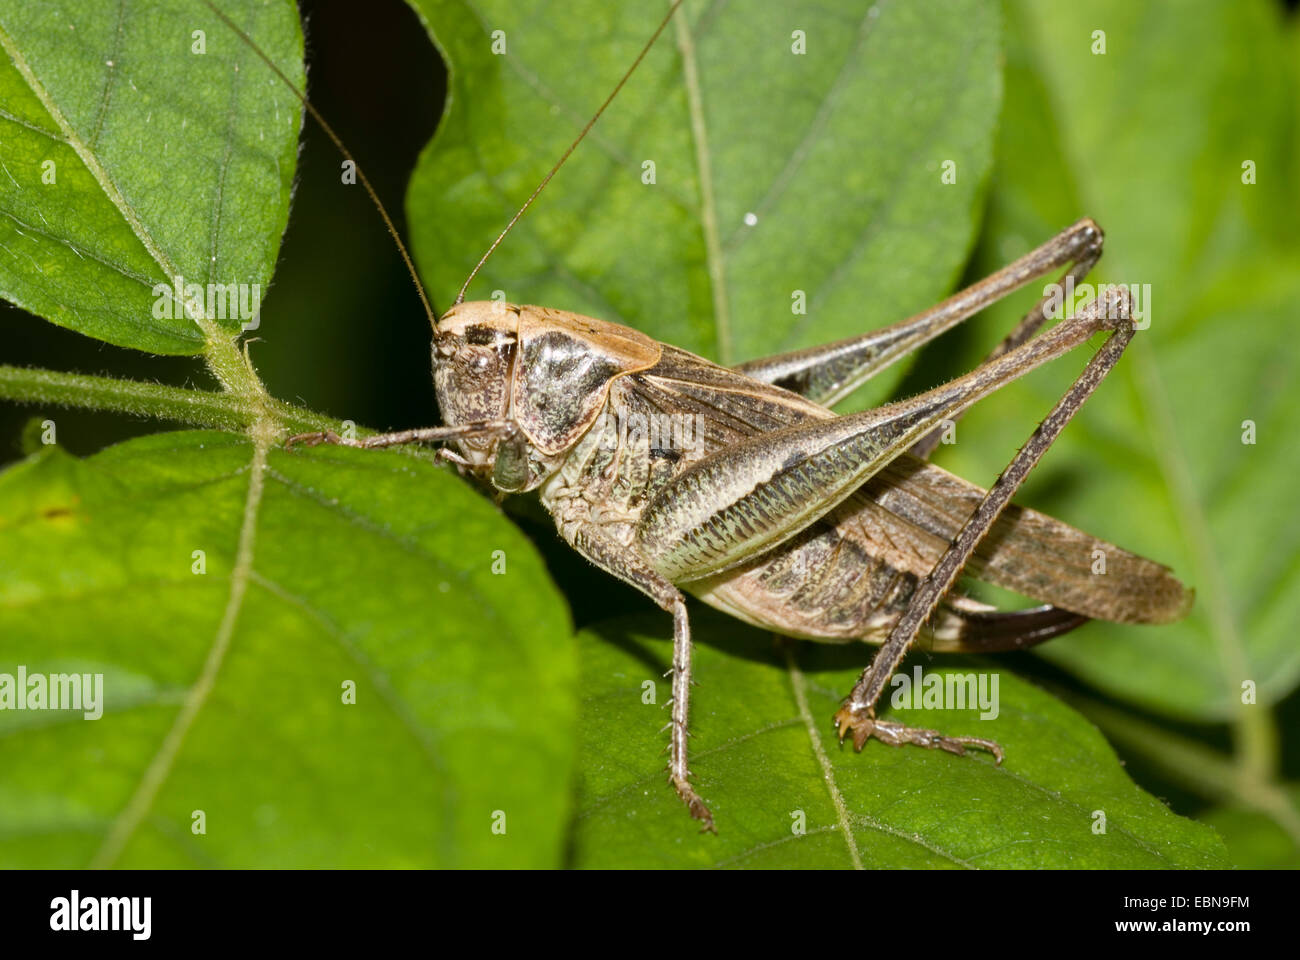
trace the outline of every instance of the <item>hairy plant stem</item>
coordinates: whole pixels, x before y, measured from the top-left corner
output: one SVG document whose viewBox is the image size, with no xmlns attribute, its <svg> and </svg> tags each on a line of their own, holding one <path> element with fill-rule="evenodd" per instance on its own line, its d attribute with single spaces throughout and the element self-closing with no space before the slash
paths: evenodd
<svg viewBox="0 0 1300 960">
<path fill-rule="evenodd" d="M 276 444 L 293 434 L 322 431 L 344 432 L 343 422 L 276 399 L 266 392 L 242 353 L 236 351 L 223 358 L 226 363 L 247 366 L 251 381 L 235 371 L 232 378 L 241 390 L 209 391 L 138 381 L 0 364 L 0 399 L 31 404 L 48 404 L 121 413 L 244 434 Z M 401 452 L 419 459 L 434 460 L 436 453 L 426 448 L 399 448 Z M 368 436 L 376 431 L 358 426 L 356 436 Z"/>
<path fill-rule="evenodd" d="M 39 369 L 0 365 L 0 398 L 26 403 L 41 403 L 117 412 L 236 432 L 248 431 L 259 417 L 269 417 L 279 422 L 288 433 L 340 428 L 340 422 L 265 395 L 191 389 L 139 381 Z"/>
</svg>

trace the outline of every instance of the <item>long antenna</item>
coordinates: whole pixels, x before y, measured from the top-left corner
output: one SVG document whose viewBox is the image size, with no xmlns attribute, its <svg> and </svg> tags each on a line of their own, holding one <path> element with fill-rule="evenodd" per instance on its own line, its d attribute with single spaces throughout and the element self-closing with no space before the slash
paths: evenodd
<svg viewBox="0 0 1300 960">
<path fill-rule="evenodd" d="M 674 0 L 667 13 L 626 72 L 586 125 L 495 239 L 468 276 L 457 295 L 455 304 L 462 303 L 469 285 L 493 253 L 585 137 L 628 80 L 647 54 L 667 25 L 683 0 Z"/>
<path fill-rule="evenodd" d="M 236 24 L 210 0 L 201 1 L 231 30 L 243 40 L 248 46 L 300 101 L 307 112 L 332 142 L 341 155 L 353 166 L 359 180 L 380 214 L 414 283 L 422 305 L 432 326 L 436 327 L 438 316 L 419 277 L 411 256 L 387 210 L 360 166 L 340 138 L 303 92 L 293 83 L 243 29 Z"/>
</svg>

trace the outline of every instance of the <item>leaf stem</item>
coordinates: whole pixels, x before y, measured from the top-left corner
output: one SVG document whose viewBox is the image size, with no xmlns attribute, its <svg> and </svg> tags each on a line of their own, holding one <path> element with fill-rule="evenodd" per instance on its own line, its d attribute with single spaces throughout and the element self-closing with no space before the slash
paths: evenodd
<svg viewBox="0 0 1300 960">
<path fill-rule="evenodd" d="M 134 380 L 66 373 L 52 370 L 0 365 L 0 399 L 26 403 L 45 403 L 130 414 L 251 435 L 256 442 L 278 442 L 292 434 L 330 430 L 340 434 L 345 432 L 345 423 L 269 396 L 257 381 L 251 393 L 190 389 Z M 415 445 L 393 449 L 402 454 L 437 463 L 437 451 Z M 375 430 L 357 425 L 354 430 L 358 437 L 373 434 Z"/>
<path fill-rule="evenodd" d="M 266 396 L 261 405 L 236 393 L 175 387 L 161 384 L 40 369 L 0 365 L 0 398 L 26 403 L 45 403 L 124 413 L 237 432 L 245 432 L 262 416 L 268 413 L 290 430 L 300 432 L 339 428 L 340 422 Z"/>
</svg>

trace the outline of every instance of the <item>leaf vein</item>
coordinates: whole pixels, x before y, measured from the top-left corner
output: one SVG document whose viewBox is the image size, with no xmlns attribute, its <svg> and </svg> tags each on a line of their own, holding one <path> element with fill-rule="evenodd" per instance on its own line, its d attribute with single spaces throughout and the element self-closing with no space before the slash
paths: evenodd
<svg viewBox="0 0 1300 960">
<path fill-rule="evenodd" d="M 833 768 L 825 751 L 808 703 L 804 677 L 795 660 L 793 643 L 784 642 L 784 650 L 790 684 L 814 754 L 823 771 L 823 780 L 829 792 L 853 867 L 858 870 L 864 869 L 853 832 L 848 810 L 834 777 Z"/>
<path fill-rule="evenodd" d="M 222 618 L 202 670 L 159 748 L 146 770 L 136 791 L 118 817 L 92 861 L 92 866 L 107 867 L 116 861 L 151 808 L 172 770 L 188 733 L 208 699 L 229 648 L 251 574 L 258 513 L 264 491 L 269 441 L 263 439 L 254 444 L 247 495 L 244 506 L 235 565 L 231 575 L 230 589 Z"/>
</svg>

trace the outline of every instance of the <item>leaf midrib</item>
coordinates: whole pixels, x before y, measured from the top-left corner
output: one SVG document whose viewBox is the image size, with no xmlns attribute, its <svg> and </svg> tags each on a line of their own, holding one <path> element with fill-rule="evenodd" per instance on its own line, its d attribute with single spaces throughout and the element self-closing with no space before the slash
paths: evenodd
<svg viewBox="0 0 1300 960">
<path fill-rule="evenodd" d="M 192 726 L 207 702 L 228 651 L 251 576 L 258 514 L 265 487 L 265 475 L 271 438 L 260 435 L 254 439 L 247 493 L 242 514 L 241 530 L 225 609 L 202 669 L 154 757 L 147 767 L 136 790 L 110 829 L 102 845 L 90 863 L 91 867 L 108 867 L 115 863 L 150 810 L 172 770 Z"/>
</svg>

